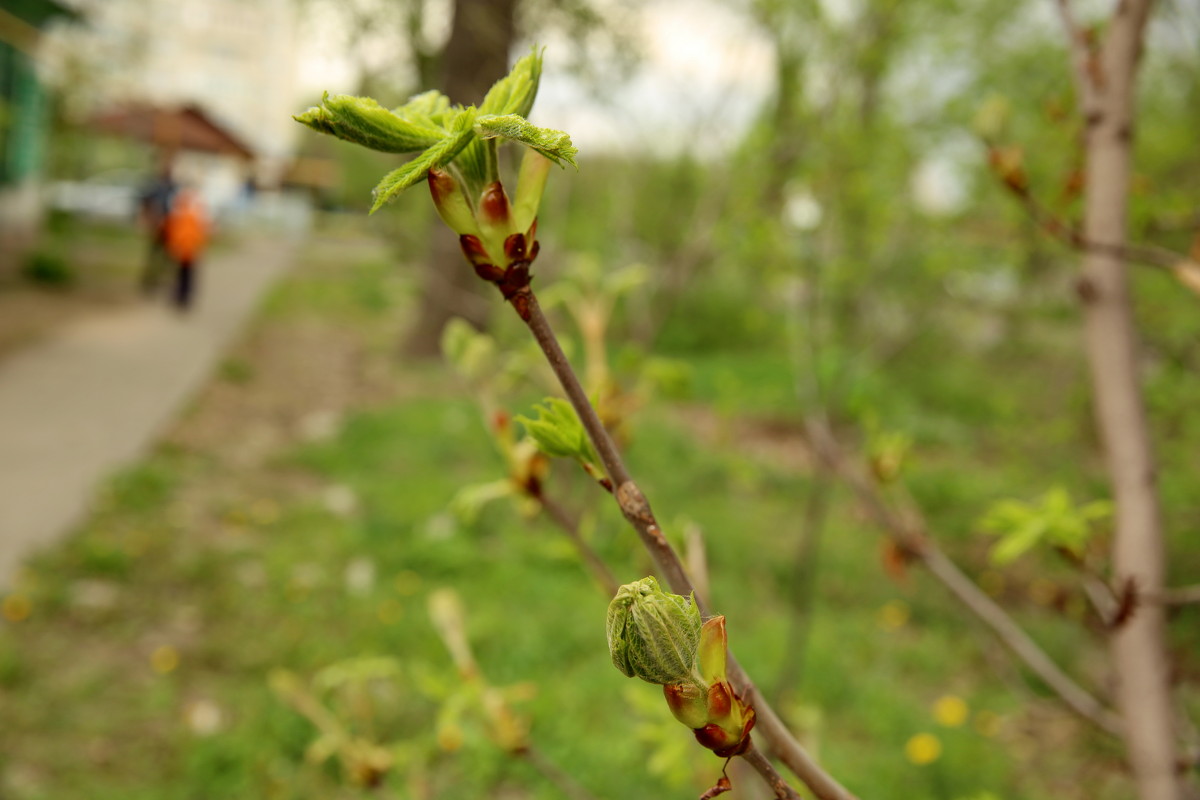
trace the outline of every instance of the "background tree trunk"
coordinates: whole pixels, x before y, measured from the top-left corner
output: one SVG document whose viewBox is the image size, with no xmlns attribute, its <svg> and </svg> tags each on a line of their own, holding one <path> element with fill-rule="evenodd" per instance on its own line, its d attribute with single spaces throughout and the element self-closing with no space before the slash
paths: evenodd
<svg viewBox="0 0 1200 800">
<path fill-rule="evenodd" d="M 516 36 L 516 0 L 456 0 L 450 37 L 442 56 L 442 89 L 455 103 L 478 104 L 494 82 L 507 73 L 509 55 Z M 403 348 L 406 355 L 422 358 L 438 356 L 441 331 L 450 317 L 462 317 L 480 328 L 486 324 L 493 299 L 483 293 L 488 287 L 478 279 L 463 260 L 456 235 L 440 224 L 434 226 L 417 318 L 409 331 Z"/>
<path fill-rule="evenodd" d="M 1085 310 L 1087 351 L 1091 370 L 1097 419 L 1117 508 L 1112 553 L 1113 584 L 1119 593 L 1131 585 L 1142 598 L 1161 595 L 1165 567 L 1163 534 L 1153 454 L 1139 371 L 1139 341 L 1134 321 L 1125 260 L 1120 254 L 1126 242 L 1128 202 L 1132 160 L 1135 81 L 1150 0 L 1121 0 L 1100 49 L 1090 47 L 1081 30 L 1070 19 L 1065 0 L 1061 0 L 1075 54 L 1077 78 L 1085 124 L 1087 165 L 1084 219 L 1084 239 L 1092 245 L 1084 257 L 1078 291 Z M 1116 679 L 1116 703 L 1122 714 L 1127 753 L 1141 800 L 1180 800 L 1182 787 L 1176 757 L 1174 716 L 1165 636 L 1165 615 L 1161 603 L 1143 600 L 1110 640 Z"/>
</svg>

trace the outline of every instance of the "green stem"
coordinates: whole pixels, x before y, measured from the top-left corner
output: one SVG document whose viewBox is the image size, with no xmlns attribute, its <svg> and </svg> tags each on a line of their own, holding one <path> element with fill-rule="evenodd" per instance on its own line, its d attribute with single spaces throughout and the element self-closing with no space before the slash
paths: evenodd
<svg viewBox="0 0 1200 800">
<path fill-rule="evenodd" d="M 483 146 L 486 162 L 486 170 L 487 180 L 484 185 L 500 180 L 499 170 L 498 149 L 498 139 L 483 140 Z"/>
</svg>

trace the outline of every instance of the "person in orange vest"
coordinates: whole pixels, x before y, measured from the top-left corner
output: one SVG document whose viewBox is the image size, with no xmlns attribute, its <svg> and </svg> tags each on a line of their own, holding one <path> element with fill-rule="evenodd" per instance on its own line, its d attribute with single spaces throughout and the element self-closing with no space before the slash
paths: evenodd
<svg viewBox="0 0 1200 800">
<path fill-rule="evenodd" d="M 161 161 L 160 171 L 144 186 L 140 196 L 140 218 L 149 238 L 149 247 L 141 278 L 142 289 L 148 296 L 156 293 L 171 264 L 171 259 L 166 249 L 165 238 L 166 219 L 170 209 L 171 202 L 178 188 L 172 174 L 172 165 L 168 156 Z"/>
<path fill-rule="evenodd" d="M 207 242 L 209 231 L 209 223 L 199 196 L 195 189 L 185 188 L 179 191 L 173 199 L 165 222 L 165 247 L 176 266 L 176 278 L 174 300 L 179 310 L 188 310 L 191 306 L 195 290 L 198 261 Z"/>
</svg>

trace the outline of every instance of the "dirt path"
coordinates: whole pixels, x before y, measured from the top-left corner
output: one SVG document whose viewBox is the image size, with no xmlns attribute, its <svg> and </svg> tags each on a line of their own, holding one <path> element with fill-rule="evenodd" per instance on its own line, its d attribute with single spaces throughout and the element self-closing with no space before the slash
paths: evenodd
<svg viewBox="0 0 1200 800">
<path fill-rule="evenodd" d="M 162 305 L 148 305 L 90 317 L 0 361 L 0 590 L 9 583 L 25 555 L 62 537 L 86 512 L 99 481 L 140 455 L 159 435 L 189 397 L 200 386 L 268 286 L 289 266 L 296 243 L 279 237 L 247 239 L 233 251 L 214 257 L 205 266 L 197 306 L 185 316 Z"/>
</svg>

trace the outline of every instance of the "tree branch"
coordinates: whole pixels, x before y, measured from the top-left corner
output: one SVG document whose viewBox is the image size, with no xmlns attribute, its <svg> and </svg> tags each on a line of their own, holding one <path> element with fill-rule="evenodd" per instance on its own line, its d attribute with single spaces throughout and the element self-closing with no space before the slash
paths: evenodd
<svg viewBox="0 0 1200 800">
<path fill-rule="evenodd" d="M 1102 85 L 1103 77 L 1100 73 L 1100 60 L 1090 36 L 1076 21 L 1069 0 L 1057 0 L 1056 5 L 1068 42 L 1073 77 L 1082 117 L 1086 120 L 1100 113 L 1098 90 L 1098 85 Z"/>
<path fill-rule="evenodd" d="M 1085 252 L 1104 254 L 1133 261 L 1172 272 L 1183 281 L 1179 273 L 1190 265 L 1200 268 L 1190 257 L 1158 245 L 1123 242 L 1119 244 L 1089 240 L 1078 227 L 1060 218 L 1040 203 L 1027 188 L 1005 181 L 1005 185 L 1020 202 L 1031 218 L 1046 232 L 1067 245 Z"/>
<path fill-rule="evenodd" d="M 675 593 L 686 595 L 692 594 L 693 587 L 679 559 L 663 534 L 645 497 L 633 481 L 614 442 L 599 418 L 561 347 L 531 289 L 525 287 L 523 309 L 518 309 L 567 395 L 614 486 L 613 494 L 623 514 L 634 528 L 654 561 L 656 568 Z M 701 613 L 708 616 L 710 610 L 701 605 Z M 527 309 L 528 319 L 522 312 Z"/>
<path fill-rule="evenodd" d="M 907 519 L 889 505 L 873 480 L 850 464 L 826 421 L 811 418 L 805 423 L 810 442 L 821 459 L 846 482 L 872 519 L 909 554 L 919 560 L 957 599 L 990 628 L 1007 648 L 1023 662 L 1076 713 L 1108 733 L 1119 736 L 1123 727 L 1120 718 L 1063 672 L 1006 612 L 980 589 L 934 544 L 920 519 Z"/>
<path fill-rule="evenodd" d="M 526 284 L 510 289 L 500 286 L 502 292 L 534 336 L 577 414 L 614 486 L 613 494 L 622 513 L 636 531 L 661 576 L 675 594 L 692 595 L 694 588 L 679 557 L 665 537 L 645 496 L 633 481 L 614 442 L 598 416 L 563 351 L 531 288 Z M 853 796 L 811 758 L 774 712 L 731 652 L 729 656 L 728 670 L 731 681 L 742 696 L 755 708 L 759 730 L 775 755 L 821 800 L 854 800 Z M 709 615 L 704 598 L 696 597 L 702 614 Z"/>
<path fill-rule="evenodd" d="M 516 753 L 535 768 L 544 777 L 553 784 L 570 800 L 596 800 L 595 796 L 575 780 L 571 774 L 561 768 L 532 745 L 529 745 Z"/>
<path fill-rule="evenodd" d="M 778 800 L 801 800 L 800 794 L 790 787 L 766 757 L 751 743 L 746 751 L 742 754 L 742 758 L 758 772 L 771 788 Z"/>
<path fill-rule="evenodd" d="M 1096 420 L 1116 508 L 1111 549 L 1112 583 L 1151 594 L 1160 593 L 1166 569 L 1165 535 L 1156 479 L 1157 469 L 1142 385 L 1140 345 L 1125 259 L 1116 253 L 1126 244 L 1136 116 L 1135 88 L 1144 31 L 1152 0 L 1119 0 L 1108 24 L 1093 85 L 1097 108 L 1084 108 L 1085 174 L 1083 233 L 1085 240 L 1103 243 L 1113 252 L 1086 251 L 1084 255 L 1079 282 Z M 1109 642 L 1115 677 L 1115 702 L 1122 716 L 1125 750 L 1141 800 L 1178 800 L 1184 795 L 1176 742 L 1176 713 L 1171 684 L 1171 664 L 1167 653 L 1165 610 L 1157 604 L 1139 605 L 1112 633 Z"/>
<path fill-rule="evenodd" d="M 1200 585 L 1161 590 L 1159 594 L 1148 599 L 1156 600 L 1160 603 L 1167 606 L 1181 606 L 1193 604 L 1200 604 Z"/>
<path fill-rule="evenodd" d="M 599 555 L 583 538 L 579 532 L 579 525 L 558 502 L 550 499 L 539 488 L 530 494 L 539 502 L 546 513 L 569 538 L 597 582 L 610 598 L 616 594 L 620 585 L 608 566 Z"/>
</svg>

